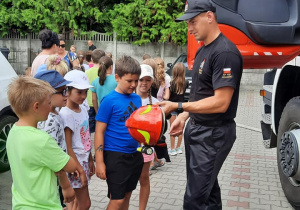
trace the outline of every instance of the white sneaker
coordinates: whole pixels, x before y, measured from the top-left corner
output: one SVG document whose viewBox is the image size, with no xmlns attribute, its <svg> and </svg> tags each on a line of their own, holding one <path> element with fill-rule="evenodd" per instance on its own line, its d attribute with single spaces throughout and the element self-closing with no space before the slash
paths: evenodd
<svg viewBox="0 0 300 210">
<path fill-rule="evenodd" d="M 169 155 L 173 156 L 177 155 L 176 149 L 171 150 L 170 148 L 168 151 Z"/>
<path fill-rule="evenodd" d="M 182 154 L 183 153 L 181 148 L 176 148 L 176 153 L 178 154 Z"/>
</svg>

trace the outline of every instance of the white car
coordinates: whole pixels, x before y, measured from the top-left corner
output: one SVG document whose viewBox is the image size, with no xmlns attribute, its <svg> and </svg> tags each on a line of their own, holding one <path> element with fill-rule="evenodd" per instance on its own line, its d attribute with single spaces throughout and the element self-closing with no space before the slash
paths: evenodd
<svg viewBox="0 0 300 210">
<path fill-rule="evenodd" d="M 12 110 L 9 104 L 7 94 L 7 88 L 12 78 L 16 77 L 17 75 L 16 73 L 8 61 L 3 55 L 4 54 L 0 53 L 0 61 L 1 65 L 0 70 L 0 172 L 3 172 L 9 170 L 9 164 L 7 155 L 6 150 L 6 142 L 8 134 L 12 126 L 18 119 L 17 117 Z"/>
</svg>

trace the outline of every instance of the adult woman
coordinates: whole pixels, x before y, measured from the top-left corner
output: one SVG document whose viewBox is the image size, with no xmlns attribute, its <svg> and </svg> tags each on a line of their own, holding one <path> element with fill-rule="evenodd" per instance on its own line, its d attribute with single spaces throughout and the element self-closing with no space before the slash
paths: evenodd
<svg viewBox="0 0 300 210">
<path fill-rule="evenodd" d="M 65 49 L 66 45 L 64 36 L 61 34 L 59 34 L 58 37 L 59 41 L 59 45 L 58 54 L 62 59 L 64 59 L 68 66 L 71 71 L 73 68 L 73 60 L 77 59 L 77 57 L 71 52 L 69 52 Z"/>
<path fill-rule="evenodd" d="M 46 29 L 45 29 L 39 32 L 39 38 L 42 42 L 42 51 L 34 60 L 32 64 L 31 73 L 32 77 L 33 76 L 35 75 L 37 70 L 42 64 L 46 64 L 48 59 L 49 55 L 58 53 L 57 52 L 57 47 L 58 47 L 60 43 L 58 37 L 58 35 L 54 32 L 50 30 Z"/>
</svg>

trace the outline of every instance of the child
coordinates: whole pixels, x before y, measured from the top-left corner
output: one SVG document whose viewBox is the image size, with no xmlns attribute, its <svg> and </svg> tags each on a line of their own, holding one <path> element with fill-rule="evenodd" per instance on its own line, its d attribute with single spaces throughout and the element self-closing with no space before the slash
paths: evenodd
<svg viewBox="0 0 300 210">
<path fill-rule="evenodd" d="M 59 108 L 66 106 L 67 99 L 67 95 L 66 84 L 69 84 L 70 82 L 65 80 L 57 71 L 53 70 L 43 71 L 38 73 L 33 77 L 47 82 L 57 91 L 52 95 L 51 100 L 50 112 L 46 121 L 42 121 L 38 123 L 37 128 L 38 128 L 48 133 L 51 137 L 55 139 L 59 147 L 66 153 L 66 145 L 63 125 L 63 121 L 55 108 Z M 63 197 L 61 187 L 59 187 L 59 191 L 61 200 L 61 206 L 66 207 L 63 201 Z M 66 176 L 65 172 L 63 175 Z M 49 60 L 51 56 L 47 59 Z M 75 191 L 74 194 L 75 196 Z"/>
<path fill-rule="evenodd" d="M 31 76 L 31 67 L 27 67 L 25 70 L 25 76 Z"/>
<path fill-rule="evenodd" d="M 186 69 L 183 63 L 176 63 L 173 68 L 172 75 L 172 79 L 170 89 L 171 95 L 170 93 L 170 98 L 169 100 L 173 102 L 184 102 L 184 94 L 189 84 L 187 80 L 185 80 L 185 69 Z M 171 148 L 169 152 L 169 154 L 173 156 L 178 154 L 182 154 L 182 151 L 180 147 L 182 140 L 182 135 L 178 136 L 178 140 L 176 148 L 175 147 L 175 136 L 170 136 Z M 175 111 L 171 113 L 170 123 L 170 127 L 174 120 L 175 120 L 178 113 Z"/>
<path fill-rule="evenodd" d="M 153 74 L 153 70 L 150 66 L 146 64 L 142 64 L 141 67 L 141 74 L 139 78 L 138 86 L 136 91 L 139 96 L 141 97 L 143 106 L 149 104 L 151 104 L 159 102 L 157 99 L 152 96 L 151 95 L 150 91 L 154 78 Z M 150 182 L 149 175 L 150 165 L 154 158 L 154 154 L 150 155 L 143 154 L 144 160 L 144 164 L 141 175 L 139 180 L 140 182 L 140 192 L 139 209 L 141 210 L 145 210 L 147 205 L 148 200 L 150 193 Z"/>
<path fill-rule="evenodd" d="M 60 112 L 61 117 L 63 118 L 65 130 L 65 135 L 67 147 L 67 151 L 70 156 L 79 164 L 84 171 L 86 177 L 89 183 L 91 177 L 94 173 L 95 169 L 91 153 L 91 145 L 89 129 L 88 117 L 88 113 L 86 109 L 82 104 L 86 98 L 88 89 L 92 87 L 89 83 L 89 81 L 85 73 L 79 70 L 72 70 L 65 75 L 65 79 L 73 83 L 67 84 L 68 88 L 68 94 L 67 106 L 62 108 Z M 69 179 L 72 187 L 74 188 L 78 205 L 78 209 L 82 210 L 90 208 L 91 203 L 88 190 L 88 186 L 83 186 L 79 178 L 77 178 L 72 174 L 68 174 Z"/>
<path fill-rule="evenodd" d="M 151 96 L 156 97 L 160 86 L 156 74 L 157 76 L 157 70 L 158 66 L 155 61 L 155 60 L 151 58 L 148 58 L 142 61 L 143 64 L 146 64 L 152 67 L 153 71 L 153 75 L 154 79 L 153 79 L 150 91 L 151 95 Z M 167 154 L 159 155 L 159 157 L 158 156 L 155 150 L 154 153 L 154 161 L 151 162 L 150 170 L 155 170 L 156 168 L 164 166 L 165 162 L 164 160 L 158 158 L 165 158 L 167 160 L 169 160 L 169 158 Z"/>
<path fill-rule="evenodd" d="M 65 153 L 59 147 L 54 139 L 45 132 L 37 129 L 37 122 L 46 120 L 50 111 L 51 95 L 55 93 L 54 89 L 47 82 L 30 77 L 20 77 L 13 80 L 8 89 L 8 98 L 12 108 L 20 120 L 14 124 L 8 136 L 6 147 L 8 157 L 10 164 L 13 181 L 12 188 L 12 209 L 53 209 L 62 210 L 59 200 L 57 186 L 57 179 L 54 173 L 62 170 L 71 173 L 76 170 L 76 162 Z M 70 188 L 67 179 L 60 175 L 65 173 L 58 173 L 60 180 L 61 186 L 64 192 L 69 192 Z M 68 202 L 72 201 L 75 196 L 70 196 Z"/>
<path fill-rule="evenodd" d="M 141 153 L 137 152 L 138 144 L 130 135 L 127 128 L 125 126 L 125 122 L 134 111 L 141 106 L 141 99 L 137 94 L 133 93 L 136 89 L 141 69 L 139 64 L 136 60 L 129 56 L 124 56 L 116 62 L 116 72 L 115 77 L 118 84 L 117 85 L 116 89 L 104 97 L 101 103 L 96 117 L 97 123 L 95 135 L 96 176 L 100 178 L 106 180 L 108 185 L 108 196 L 110 199 L 107 209 L 109 210 L 122 209 L 129 209 L 129 203 L 132 192 L 136 187 L 143 167 L 143 157 Z"/>
<path fill-rule="evenodd" d="M 92 67 L 86 71 L 85 72 L 89 80 L 90 84 L 97 78 L 98 74 L 99 65 L 99 61 L 101 57 L 105 56 L 105 52 L 99 49 L 96 49 L 92 51 L 91 58 L 93 63 L 93 67 Z M 90 133 L 94 133 L 95 131 L 95 124 L 96 124 L 95 120 L 96 112 L 93 106 L 92 97 L 92 93 L 89 89 L 87 97 L 87 101 L 89 106 L 90 107 L 88 111 L 89 115 L 89 125 Z"/>
<path fill-rule="evenodd" d="M 98 108 L 101 101 L 103 97 L 116 88 L 117 84 L 115 77 L 112 73 L 113 66 L 113 62 L 111 58 L 107 56 L 102 56 L 104 57 L 101 57 L 99 62 L 98 77 L 92 81 L 92 86 L 95 88 L 89 88 L 92 92 L 92 98 L 93 106 L 95 110 L 96 114 L 98 112 Z"/>
<path fill-rule="evenodd" d="M 165 73 L 164 68 L 164 61 L 159 57 L 155 58 L 155 60 L 158 67 L 156 72 L 157 74 L 156 78 L 158 79 L 159 83 L 159 88 L 157 94 L 157 98 L 159 101 L 168 100 L 169 100 L 170 95 L 170 91 L 169 89 L 170 85 L 170 81 L 169 76 Z"/>
<path fill-rule="evenodd" d="M 65 61 L 64 63 L 64 59 L 63 61 L 58 55 L 50 55 L 47 62 L 47 70 L 55 70 L 60 73 L 60 75 L 64 77 L 65 75 L 68 71 L 68 67 L 66 63 Z"/>
</svg>

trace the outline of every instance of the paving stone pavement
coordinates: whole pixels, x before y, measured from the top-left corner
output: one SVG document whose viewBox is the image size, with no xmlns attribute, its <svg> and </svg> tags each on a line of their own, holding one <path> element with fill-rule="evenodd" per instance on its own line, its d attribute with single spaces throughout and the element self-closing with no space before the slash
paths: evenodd
<svg viewBox="0 0 300 210">
<path fill-rule="evenodd" d="M 264 149 L 260 127 L 261 99 L 259 95 L 259 86 L 242 86 L 240 94 L 238 113 L 236 118 L 237 128 L 237 138 L 235 143 L 218 176 L 222 193 L 223 209 L 228 210 L 253 209 L 262 210 L 266 210 L 270 209 L 275 210 L 288 210 L 292 208 L 286 199 L 282 190 L 277 172 L 276 153 L 276 149 Z M 185 157 L 183 153 L 176 156 L 171 156 L 171 163 L 166 163 L 164 166 L 152 171 L 152 176 L 150 177 L 151 191 L 148 203 L 147 210 L 182 210 L 183 198 L 185 190 L 186 179 L 185 164 Z M 91 210 L 105 209 L 108 203 L 106 182 L 99 179 L 93 175 L 89 186 L 89 190 L 92 203 Z M 0 175 L 0 209 L 11 209 L 10 186 L 11 180 L 9 171 Z M 134 210 L 138 209 L 139 203 L 139 185 L 132 195 L 129 209 Z"/>
</svg>

